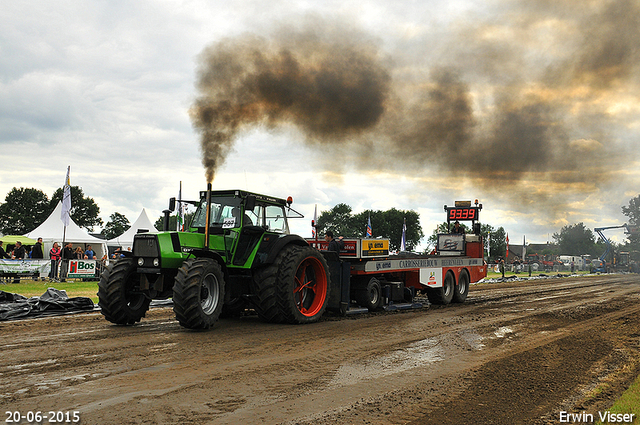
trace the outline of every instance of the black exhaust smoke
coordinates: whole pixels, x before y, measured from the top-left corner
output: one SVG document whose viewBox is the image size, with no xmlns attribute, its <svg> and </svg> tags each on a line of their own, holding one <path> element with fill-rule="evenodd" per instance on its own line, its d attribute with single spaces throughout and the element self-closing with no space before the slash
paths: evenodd
<svg viewBox="0 0 640 425">
<path fill-rule="evenodd" d="M 398 53 L 391 59 L 382 52 L 380 41 L 352 29 L 353 25 L 308 19 L 301 29 L 282 28 L 267 36 L 246 35 L 218 42 L 201 53 L 197 82 L 198 96 L 190 110 L 191 121 L 199 132 L 207 181 L 211 182 L 241 130 L 254 125 L 270 129 L 292 124 L 304 134 L 304 142 L 318 150 L 320 161 L 336 173 L 334 158 L 365 171 L 386 171 L 419 178 L 436 176 L 450 180 L 453 188 L 468 184 L 523 212 L 534 209 L 550 216 L 566 212 L 567 205 L 584 199 L 589 194 L 607 191 L 614 180 L 618 191 L 624 191 L 619 167 L 638 157 L 629 135 L 617 131 L 634 126 L 638 119 L 631 106 L 640 96 L 640 48 L 640 3 L 636 0 L 592 2 L 577 10 L 571 1 L 514 1 L 492 15 L 458 26 L 454 23 L 432 40 L 427 34 L 399 41 Z M 612 108 L 632 108 L 624 113 L 612 114 Z M 531 43 L 539 36 L 543 44 Z"/>
<path fill-rule="evenodd" d="M 377 48 L 367 43 L 361 43 L 361 35 L 355 34 L 350 41 L 348 35 L 338 29 L 324 28 L 317 32 L 311 29 L 296 32 L 284 31 L 269 39 L 248 35 L 214 44 L 202 53 L 197 85 L 200 95 L 190 110 L 192 121 L 201 134 L 201 145 L 207 181 L 212 181 L 216 170 L 224 161 L 232 146 L 237 133 L 248 125 L 263 125 L 271 129 L 283 123 L 292 123 L 304 132 L 308 142 L 314 144 L 341 143 L 353 136 L 375 126 L 384 112 L 384 104 L 389 94 L 390 75 L 379 59 Z"/>
</svg>

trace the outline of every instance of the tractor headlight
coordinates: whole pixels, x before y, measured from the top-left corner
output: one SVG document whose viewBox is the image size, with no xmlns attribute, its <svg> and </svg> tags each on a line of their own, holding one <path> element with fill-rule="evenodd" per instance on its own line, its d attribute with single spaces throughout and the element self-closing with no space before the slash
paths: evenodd
<svg viewBox="0 0 640 425">
<path fill-rule="evenodd" d="M 154 267 L 158 267 L 160 263 L 158 258 L 154 258 L 153 261 L 153 263 Z"/>
<path fill-rule="evenodd" d="M 139 259 L 138 257 L 138 266 L 142 267 L 144 264 L 144 258 L 140 257 Z"/>
</svg>

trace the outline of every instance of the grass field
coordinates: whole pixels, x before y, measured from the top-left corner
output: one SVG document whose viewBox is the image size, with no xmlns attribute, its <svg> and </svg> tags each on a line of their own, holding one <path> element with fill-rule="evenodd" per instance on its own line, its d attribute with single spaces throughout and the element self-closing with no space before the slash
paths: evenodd
<svg viewBox="0 0 640 425">
<path fill-rule="evenodd" d="M 635 381 L 614 404 L 608 411 L 614 414 L 632 414 L 634 415 L 632 423 L 637 424 L 640 417 L 640 376 Z M 603 422 L 598 419 L 597 425 L 607 424 L 610 422 Z"/>
<path fill-rule="evenodd" d="M 0 284 L 0 290 L 11 293 L 16 293 L 26 297 L 41 296 L 50 287 L 60 290 L 65 290 L 67 294 L 70 298 L 75 297 L 86 297 L 91 298 L 94 303 L 98 302 L 97 292 L 98 290 L 98 281 L 79 281 L 51 282 L 35 281 L 31 279 L 21 279 L 20 283 L 5 283 Z"/>
</svg>

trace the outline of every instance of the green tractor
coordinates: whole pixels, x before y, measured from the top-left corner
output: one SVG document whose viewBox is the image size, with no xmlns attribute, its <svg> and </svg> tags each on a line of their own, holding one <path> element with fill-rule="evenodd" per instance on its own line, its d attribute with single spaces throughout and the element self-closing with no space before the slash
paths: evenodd
<svg viewBox="0 0 640 425">
<path fill-rule="evenodd" d="M 235 315 L 250 307 L 265 321 L 280 323 L 311 323 L 319 320 L 328 306 L 330 286 L 329 268 L 324 254 L 310 246 L 302 237 L 290 234 L 287 213 L 301 215 L 290 207 L 291 201 L 238 190 L 212 191 L 210 184 L 207 191 L 200 192 L 200 202 L 189 202 L 198 206 L 187 232 L 167 231 L 168 216 L 173 207 L 165 211 L 165 230 L 157 233 L 139 233 L 134 237 L 133 251 L 108 266 L 100 278 L 98 296 L 102 314 L 111 322 L 120 325 L 130 325 L 139 322 L 149 308 L 151 300 L 172 298 L 176 317 L 181 325 L 190 329 L 210 329 L 220 317 Z"/>
</svg>

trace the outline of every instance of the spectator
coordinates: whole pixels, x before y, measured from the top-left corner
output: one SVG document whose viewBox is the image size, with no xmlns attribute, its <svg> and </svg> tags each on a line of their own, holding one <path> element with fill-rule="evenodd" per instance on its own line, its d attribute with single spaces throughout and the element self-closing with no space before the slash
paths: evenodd
<svg viewBox="0 0 640 425">
<path fill-rule="evenodd" d="M 20 241 L 17 241 L 13 251 L 12 259 L 21 260 L 19 259 L 24 259 L 26 254 L 26 251 L 24 247 Z"/>
<path fill-rule="evenodd" d="M 342 249 L 344 245 L 343 241 L 343 237 L 341 235 L 338 239 L 334 239 L 334 235 L 332 231 L 328 230 L 327 230 L 325 234 L 325 241 L 329 242 L 328 247 L 328 251 L 333 251 L 338 253 L 339 254 Z"/>
<path fill-rule="evenodd" d="M 113 254 L 111 258 L 113 259 L 117 259 L 122 258 L 125 256 L 122 254 L 121 247 L 117 247 Z"/>
<path fill-rule="evenodd" d="M 51 261 L 51 270 L 49 276 L 50 280 L 57 280 L 58 271 L 58 267 L 61 257 L 61 251 L 57 242 L 54 242 L 53 247 L 50 249 L 49 254 Z"/>
<path fill-rule="evenodd" d="M 67 273 L 68 275 L 69 262 L 74 259 L 74 251 L 72 247 L 73 244 L 70 242 L 68 242 L 62 251 L 62 258 L 61 281 L 66 281 Z"/>
<path fill-rule="evenodd" d="M 31 258 L 34 259 L 42 259 L 44 258 L 43 249 L 43 240 L 42 238 L 38 238 L 36 243 L 33 247 L 31 253 L 32 251 Z"/>
<path fill-rule="evenodd" d="M 87 249 L 84 254 L 86 256 L 83 258 L 88 259 L 97 259 L 97 257 L 95 253 L 92 249 L 91 245 L 87 245 Z"/>
<path fill-rule="evenodd" d="M 454 224 L 454 228 L 452 230 L 452 234 L 463 234 L 465 233 L 464 228 L 460 225 L 459 221 L 456 220 Z"/>
<path fill-rule="evenodd" d="M 75 251 L 74 252 L 74 258 L 77 259 L 83 259 L 84 257 L 84 253 L 81 247 L 77 247 Z"/>
<path fill-rule="evenodd" d="M 9 259 L 11 258 L 9 254 L 7 254 L 2 245 L 4 244 L 2 243 L 4 242 L 0 241 L 0 259 Z"/>
</svg>

